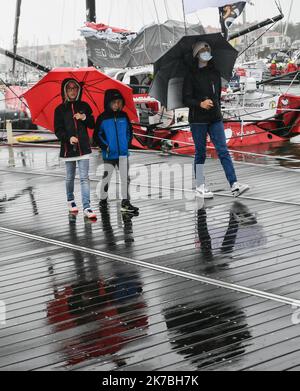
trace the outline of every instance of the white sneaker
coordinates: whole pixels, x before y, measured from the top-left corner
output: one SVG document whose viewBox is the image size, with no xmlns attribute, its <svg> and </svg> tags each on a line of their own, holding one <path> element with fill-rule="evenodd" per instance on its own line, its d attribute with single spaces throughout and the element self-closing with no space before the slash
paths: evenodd
<svg viewBox="0 0 300 391">
<path fill-rule="evenodd" d="M 231 191 L 232 191 L 232 195 L 236 198 L 240 196 L 249 190 L 250 188 L 249 186 L 245 184 L 241 184 L 237 182 L 233 184 Z"/>
<path fill-rule="evenodd" d="M 91 220 L 95 220 L 97 219 L 97 215 L 91 210 L 93 209 L 88 208 L 90 209 L 85 209 L 84 212 L 84 216 Z"/>
<path fill-rule="evenodd" d="M 202 185 L 196 188 L 196 195 L 205 199 L 212 199 L 214 198 L 214 194 L 210 191 L 207 189 L 206 185 Z"/>
<path fill-rule="evenodd" d="M 72 202 L 68 202 L 68 206 L 70 214 L 71 213 L 79 213 L 79 210 L 75 202 L 76 201 L 70 201 Z"/>
</svg>

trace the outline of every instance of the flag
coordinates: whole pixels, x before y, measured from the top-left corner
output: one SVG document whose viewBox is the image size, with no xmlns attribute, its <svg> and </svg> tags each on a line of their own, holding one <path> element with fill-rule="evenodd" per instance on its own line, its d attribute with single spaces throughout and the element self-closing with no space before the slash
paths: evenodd
<svg viewBox="0 0 300 391">
<path fill-rule="evenodd" d="M 212 7 L 214 7 L 218 8 L 233 4 L 238 2 L 235 0 L 184 0 L 185 11 L 186 13 L 187 14 L 195 12 L 200 9 Z M 245 0 L 245 2 L 250 2 L 250 0 Z"/>
<path fill-rule="evenodd" d="M 225 38 L 227 39 L 229 34 L 229 29 L 235 20 L 237 18 L 241 15 L 245 7 L 246 3 L 245 1 L 242 1 L 238 2 L 233 3 L 235 4 L 228 5 L 228 4 L 222 7 L 219 7 L 220 19 L 222 30 L 223 33 Z"/>
</svg>

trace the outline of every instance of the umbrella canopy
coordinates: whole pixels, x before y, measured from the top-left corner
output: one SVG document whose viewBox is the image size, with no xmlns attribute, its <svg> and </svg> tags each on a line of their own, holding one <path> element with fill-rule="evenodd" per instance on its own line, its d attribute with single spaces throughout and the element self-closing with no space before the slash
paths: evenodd
<svg viewBox="0 0 300 391">
<path fill-rule="evenodd" d="M 183 82 L 186 75 L 190 70 L 194 60 L 192 52 L 193 45 L 200 41 L 205 41 L 211 46 L 214 65 L 216 69 L 220 71 L 222 77 L 227 80 L 231 79 L 234 66 L 238 53 L 220 33 L 215 34 L 211 34 L 192 36 L 185 36 L 172 48 L 157 61 L 154 66 L 154 80 L 150 90 L 150 95 L 160 101 L 163 106 L 170 110 L 184 107 L 182 100 L 182 92 Z"/>
<path fill-rule="evenodd" d="M 133 99 L 132 89 L 119 81 L 112 79 L 91 66 L 90 68 L 57 68 L 51 71 L 35 85 L 23 95 L 27 102 L 31 113 L 33 123 L 54 132 L 54 113 L 56 108 L 62 103 L 61 88 L 62 82 L 68 78 L 73 78 L 81 85 L 83 91 L 81 100 L 89 104 L 96 119 L 104 110 L 104 100 L 105 92 L 109 89 L 118 89 L 121 93 L 126 101 L 126 105 L 124 109 L 127 113 L 131 121 L 137 121 L 138 117 Z"/>
<path fill-rule="evenodd" d="M 177 21 L 168 21 L 163 24 L 156 24 L 145 27 L 128 46 L 126 51 L 129 51 L 129 59 L 127 67 L 131 67 L 142 66 L 155 63 L 158 59 L 177 43 L 180 39 L 186 35 L 190 36 L 195 35 L 204 34 L 205 30 L 201 24 L 184 26 L 186 25 L 184 23 Z"/>
</svg>

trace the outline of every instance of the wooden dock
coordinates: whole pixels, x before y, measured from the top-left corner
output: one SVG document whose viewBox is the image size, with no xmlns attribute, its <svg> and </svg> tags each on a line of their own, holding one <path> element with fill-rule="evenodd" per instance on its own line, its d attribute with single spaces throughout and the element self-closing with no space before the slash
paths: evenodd
<svg viewBox="0 0 300 391">
<path fill-rule="evenodd" d="M 201 205 L 194 200 L 192 189 L 193 174 L 187 170 L 183 181 L 175 176 L 169 184 L 154 178 L 135 188 L 137 179 L 133 179 L 133 202 L 141 208 L 139 217 L 120 214 L 120 202 L 112 199 L 108 213 L 100 213 L 95 192 L 98 184 L 97 168 L 103 162 L 95 151 L 91 163 L 92 204 L 99 217 L 96 223 L 85 221 L 81 213 L 76 217 L 68 215 L 65 199 L 64 166 L 59 161 L 57 148 L 1 146 L 0 151 L 0 235 L 1 243 L 0 266 L 0 300 L 6 304 L 6 325 L 0 325 L 0 370 L 74 370 L 89 371 L 126 370 L 169 371 L 222 370 L 300 370 L 300 311 L 296 304 L 300 297 L 300 177 L 298 171 L 272 165 L 236 163 L 239 180 L 250 184 L 252 190 L 237 201 L 232 198 L 218 160 L 207 160 L 207 180 L 216 195 L 214 200 Z M 191 157 L 161 155 L 154 152 L 132 152 L 131 164 L 153 168 L 163 165 L 193 167 Z M 141 200 L 136 197 L 142 187 L 144 196 Z"/>
</svg>

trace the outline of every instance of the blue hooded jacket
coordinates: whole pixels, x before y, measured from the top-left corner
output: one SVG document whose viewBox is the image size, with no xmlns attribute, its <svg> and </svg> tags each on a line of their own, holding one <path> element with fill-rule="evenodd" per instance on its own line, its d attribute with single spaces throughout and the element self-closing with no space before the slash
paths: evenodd
<svg viewBox="0 0 300 391">
<path fill-rule="evenodd" d="M 129 149 L 133 136 L 132 126 L 127 114 L 123 111 L 114 112 L 111 108 L 111 102 L 120 98 L 125 106 L 125 100 L 121 93 L 117 90 L 108 90 L 105 95 L 105 111 L 98 117 L 95 128 L 94 137 L 94 141 L 102 150 L 103 159 L 106 161 L 117 160 L 121 157 L 129 157 Z"/>
</svg>

